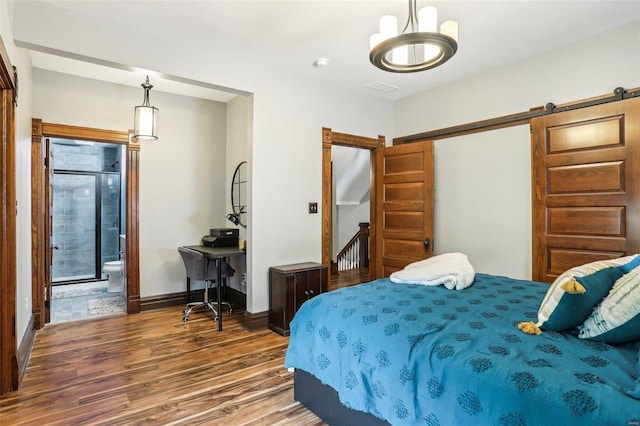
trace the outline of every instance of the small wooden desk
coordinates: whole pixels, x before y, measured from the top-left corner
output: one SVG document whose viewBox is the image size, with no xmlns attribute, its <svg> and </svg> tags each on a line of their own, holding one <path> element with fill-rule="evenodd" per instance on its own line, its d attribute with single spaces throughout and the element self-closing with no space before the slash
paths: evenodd
<svg viewBox="0 0 640 426">
<path fill-rule="evenodd" d="M 210 259 L 214 259 L 216 262 L 217 273 L 216 286 L 216 292 L 218 315 L 218 330 L 222 332 L 222 321 L 221 298 L 222 276 L 222 259 L 234 256 L 243 255 L 247 254 L 245 250 L 240 250 L 237 246 L 229 247 L 210 247 L 202 245 L 196 245 L 192 246 L 184 246 L 187 248 L 200 252 Z"/>
</svg>

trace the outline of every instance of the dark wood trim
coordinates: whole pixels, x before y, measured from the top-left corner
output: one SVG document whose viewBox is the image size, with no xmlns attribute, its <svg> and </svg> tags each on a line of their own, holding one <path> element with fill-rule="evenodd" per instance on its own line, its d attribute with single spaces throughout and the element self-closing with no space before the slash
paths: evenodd
<svg viewBox="0 0 640 426">
<path fill-rule="evenodd" d="M 379 139 L 359 136 L 342 133 L 338 132 L 334 132 L 330 129 L 326 129 L 331 131 L 331 145 L 336 145 L 359 148 L 363 149 L 376 150 L 379 146 Z"/>
<path fill-rule="evenodd" d="M 22 378 L 23 378 L 26 371 L 31 352 L 35 341 L 36 331 L 34 321 L 34 317 L 30 316 L 28 324 L 16 354 L 18 368 L 19 374 L 19 382 L 22 382 Z"/>
<path fill-rule="evenodd" d="M 395 138 L 392 140 L 394 145 L 417 142 L 425 140 L 435 140 L 492 130 L 520 125 L 528 123 L 534 118 L 556 113 L 577 109 L 608 103 L 640 96 L 640 88 L 625 90 L 619 87 L 614 90 L 613 94 L 602 95 L 577 101 L 570 102 L 558 105 L 552 103 L 548 103 L 544 106 L 535 107 L 526 112 L 521 112 L 454 126 Z"/>
<path fill-rule="evenodd" d="M 32 119 L 31 171 L 31 246 L 32 268 L 32 314 L 35 328 L 40 329 L 46 324 L 45 305 L 45 300 L 47 265 L 47 247 L 45 237 L 47 233 L 46 224 L 46 201 L 45 192 L 46 188 L 45 179 L 46 171 L 41 119 Z"/>
<path fill-rule="evenodd" d="M 322 236 L 321 259 L 322 264 L 331 265 L 332 217 L 332 165 L 331 161 L 332 155 L 331 151 L 332 145 L 332 133 L 330 128 L 322 128 L 322 216 L 321 220 L 322 224 Z"/>
<path fill-rule="evenodd" d="M 126 175 L 127 179 L 126 185 L 127 211 L 126 225 L 127 243 L 126 251 L 127 273 L 127 313 L 140 313 L 139 254 L 139 230 L 138 226 L 139 196 L 138 188 L 139 182 L 139 143 L 131 138 L 129 131 L 118 131 L 90 128 L 52 123 L 45 123 L 40 119 L 32 119 L 32 126 L 32 217 L 32 305 L 35 329 L 40 329 L 48 320 L 46 313 L 46 278 L 48 273 L 47 249 L 50 245 L 50 238 L 46 224 L 49 213 L 49 206 L 46 200 L 46 176 L 49 167 L 45 164 L 44 147 L 44 140 L 49 137 L 71 138 L 126 145 L 127 153 Z"/>
<path fill-rule="evenodd" d="M 246 294 L 239 291 L 233 288 L 227 287 L 226 291 L 227 293 L 226 298 L 228 302 L 235 306 L 241 307 L 242 309 L 246 309 Z"/>
<path fill-rule="evenodd" d="M 0 36 L 0 88 L 3 90 L 13 90 L 17 89 L 17 75 L 15 69 L 12 65 L 10 61 L 9 56 L 4 43 Z"/>
<path fill-rule="evenodd" d="M 17 340 L 16 333 L 16 261 L 17 257 L 16 242 L 16 217 L 18 207 L 16 203 L 15 126 L 15 107 L 16 75 L 3 42 L 0 37 L 0 203 L 0 236 L 2 243 L 0 247 L 0 395 L 19 388 L 19 371 L 16 353 Z"/>
<path fill-rule="evenodd" d="M 243 327 L 249 331 L 256 331 L 268 328 L 269 316 L 269 312 L 267 311 L 260 312 L 254 313 L 248 311 L 244 311 L 244 320 Z"/>
<path fill-rule="evenodd" d="M 142 312 L 157 309 L 169 307 L 173 306 L 186 305 L 187 299 L 186 292 L 181 292 L 177 293 L 173 293 L 155 296 L 140 298 L 140 308 Z"/>
<path fill-rule="evenodd" d="M 140 302 L 141 312 L 174 306 L 187 305 L 187 296 L 186 292 L 179 292 L 177 293 L 173 293 L 155 296 L 140 298 Z M 226 288 L 227 294 L 226 300 L 232 304 L 232 306 L 246 309 L 246 294 L 232 288 Z M 191 300 L 201 300 L 202 298 L 203 290 L 193 290 L 191 293 Z"/>
<path fill-rule="evenodd" d="M 512 114 L 494 118 L 435 130 L 407 136 L 399 137 L 393 139 L 393 145 L 397 145 L 409 143 L 420 142 L 426 140 L 431 140 L 442 139 L 480 132 L 505 128 L 528 123 L 532 117 L 541 115 L 544 110 L 543 106 L 527 112 Z"/>
<path fill-rule="evenodd" d="M 120 131 L 92 128 L 51 123 L 42 123 L 42 134 L 48 137 L 54 137 L 72 139 L 78 139 L 101 142 L 125 144 L 129 144 L 129 133 Z"/>
<path fill-rule="evenodd" d="M 370 150 L 371 154 L 371 164 L 372 178 L 370 190 L 370 241 L 376 241 L 375 222 L 375 210 L 376 200 L 375 181 L 374 177 L 376 174 L 376 154 L 377 150 L 385 146 L 385 137 L 380 135 L 376 138 L 372 138 L 346 134 L 338 132 L 334 132 L 329 128 L 322 128 L 322 236 L 321 263 L 327 265 L 331 265 L 332 213 L 332 178 L 331 149 L 333 145 L 345 146 Z M 377 254 L 375 248 L 375 244 L 370 244 L 370 262 L 374 262 Z M 329 269 L 329 276 L 331 274 L 330 267 Z M 376 278 L 372 275 L 371 279 Z"/>
<path fill-rule="evenodd" d="M 139 177 L 140 145 L 138 140 L 133 137 L 133 131 L 127 132 L 127 154 L 126 197 L 127 201 L 126 218 L 126 257 L 127 311 L 130 314 L 141 312 L 140 301 L 139 247 Z"/>
</svg>

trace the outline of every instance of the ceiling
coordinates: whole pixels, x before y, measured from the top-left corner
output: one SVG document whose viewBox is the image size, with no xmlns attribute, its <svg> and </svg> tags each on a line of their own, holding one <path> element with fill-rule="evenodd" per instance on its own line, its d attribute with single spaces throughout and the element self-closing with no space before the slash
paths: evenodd
<svg viewBox="0 0 640 426">
<path fill-rule="evenodd" d="M 377 31 L 378 19 L 385 14 L 394 14 L 402 24 L 407 18 L 408 4 L 406 0 L 376 1 L 354 0 L 229 1 L 151 0 L 101 0 L 79 1 L 43 0 L 48 4 L 78 14 L 78 19 L 89 17 L 113 24 L 114 31 L 121 27 L 135 28 L 156 38 L 189 45 L 204 52 L 214 52 L 220 66 L 250 66 L 254 64 L 311 81 L 319 81 L 336 87 L 394 100 L 556 48 L 632 22 L 640 23 L 640 1 L 418 1 L 418 8 L 431 4 L 438 8 L 439 22 L 450 19 L 459 21 L 459 46 L 457 54 L 448 62 L 439 68 L 412 74 L 393 74 L 376 69 L 368 60 L 369 36 Z M 126 65 L 103 62 L 97 47 L 95 58 L 79 57 L 67 53 L 30 45 L 34 67 L 63 72 L 133 86 L 141 85 L 140 70 Z M 215 81 L 207 82 L 188 80 L 181 76 L 162 74 L 163 70 L 149 70 L 154 76 L 152 82 L 157 90 L 227 102 L 242 91 L 217 86 Z M 325 68 L 312 65 L 317 57 L 328 57 L 329 63 Z M 381 84 L 395 89 L 389 93 L 375 90 L 369 86 Z"/>
</svg>

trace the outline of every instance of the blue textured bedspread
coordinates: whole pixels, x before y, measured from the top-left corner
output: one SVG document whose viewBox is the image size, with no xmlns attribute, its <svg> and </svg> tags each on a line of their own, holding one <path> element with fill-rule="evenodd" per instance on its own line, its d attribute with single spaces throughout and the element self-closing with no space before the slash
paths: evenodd
<svg viewBox="0 0 640 426">
<path fill-rule="evenodd" d="M 304 304 L 292 320 L 290 341 L 284 365 L 304 370 L 338 391 L 341 402 L 348 407 L 371 413 L 395 425 L 563 425 L 609 425 L 632 426 L 640 424 L 640 401 L 629 397 L 625 392 L 635 387 L 636 365 L 639 343 L 616 346 L 581 340 L 569 333 L 545 332 L 541 336 L 523 334 L 516 326 L 519 321 L 535 321 L 539 305 L 548 287 L 544 284 L 476 273 L 474 284 L 461 292 L 444 288 L 392 283 L 384 279 L 319 295 Z"/>
</svg>

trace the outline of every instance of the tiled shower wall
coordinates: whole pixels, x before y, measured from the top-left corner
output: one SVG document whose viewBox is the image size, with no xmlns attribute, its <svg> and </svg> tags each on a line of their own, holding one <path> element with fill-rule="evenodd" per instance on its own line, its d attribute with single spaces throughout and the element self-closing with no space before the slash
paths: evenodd
<svg viewBox="0 0 640 426">
<path fill-rule="evenodd" d="M 71 144 L 67 141 L 63 144 L 54 143 L 52 147 L 54 168 L 55 172 L 53 182 L 53 229 L 52 242 L 54 246 L 52 272 L 52 281 L 57 282 L 71 280 L 96 278 L 96 236 L 95 227 L 99 224 L 101 240 L 99 272 L 98 279 L 106 278 L 101 271 L 103 262 L 119 259 L 120 212 L 120 149 L 118 145 L 98 144 Z M 96 210 L 100 210 L 99 221 L 96 216 Z M 96 197 L 100 197 L 100 202 L 96 204 Z"/>
</svg>

